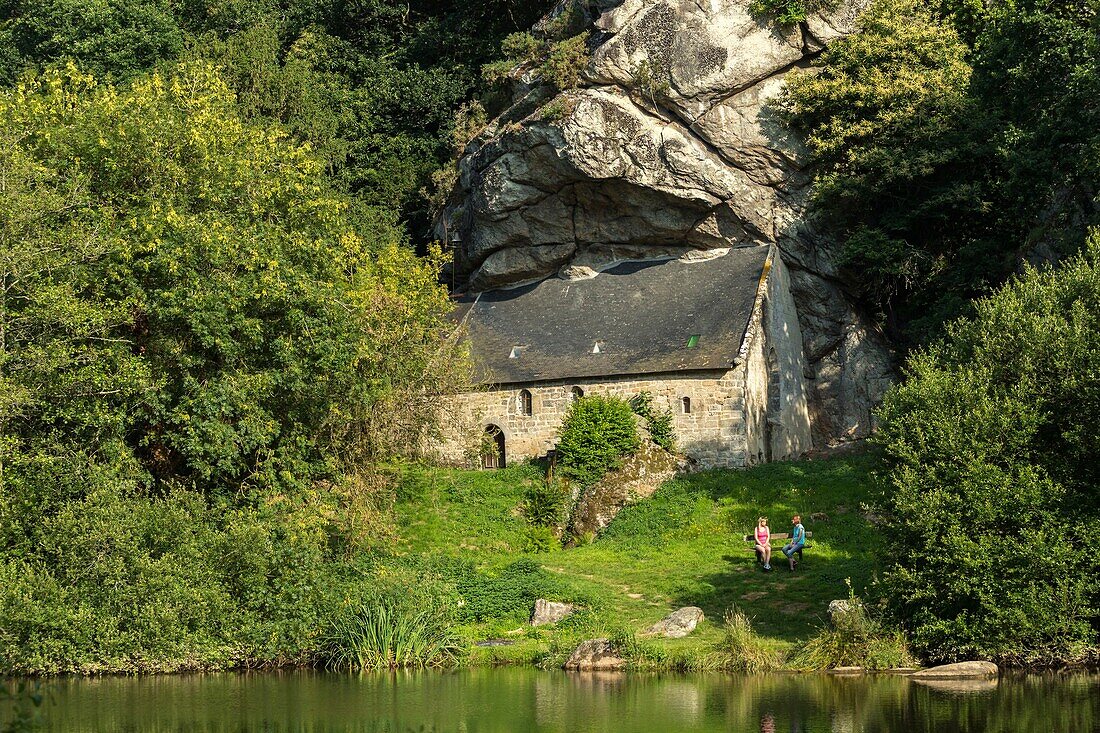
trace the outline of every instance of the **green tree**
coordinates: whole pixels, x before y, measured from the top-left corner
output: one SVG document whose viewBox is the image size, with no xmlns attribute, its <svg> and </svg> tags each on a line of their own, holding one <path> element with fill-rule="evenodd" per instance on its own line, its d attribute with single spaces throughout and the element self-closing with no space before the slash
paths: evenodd
<svg viewBox="0 0 1100 733">
<path fill-rule="evenodd" d="M 1094 556 L 1080 549 L 1087 546 L 1089 529 L 1100 519 L 1100 475 L 1094 459 L 1100 444 L 1093 420 L 1100 403 L 1100 240 L 1096 235 L 1086 250 L 1057 270 L 1030 271 L 993 296 L 977 303 L 975 317 L 951 324 L 943 342 L 916 354 L 909 362 L 907 381 L 889 394 L 880 412 L 882 428 L 878 438 L 893 466 L 884 504 L 889 541 L 888 600 L 919 646 L 933 661 L 989 657 L 1025 663 L 1075 658 L 1086 645 L 1097 643 L 1098 595 L 1092 579 L 1100 569 Z"/>
<path fill-rule="evenodd" d="M 914 0 L 878 0 L 859 18 L 857 33 L 832 43 L 820 61 L 821 73 L 796 75 L 788 85 L 785 109 L 788 120 L 804 134 L 816 168 L 812 200 L 821 224 L 842 239 L 841 262 L 863 274 L 863 292 L 890 315 L 902 293 L 923 287 L 950 262 L 954 250 L 967 235 L 957 230 L 960 221 L 981 209 L 966 169 L 975 153 L 967 122 L 972 113 L 967 93 L 971 73 L 966 47 L 949 25 L 936 19 L 926 6 Z"/>
<path fill-rule="evenodd" d="M 878 0 L 859 18 L 857 33 L 833 43 L 820 59 L 821 73 L 793 77 L 785 107 L 790 122 L 804 133 L 816 168 L 812 202 L 815 225 L 838 239 L 850 286 L 882 313 L 891 334 L 908 347 L 937 337 L 946 321 L 968 312 L 970 299 L 990 293 L 1016 271 L 1021 260 L 1056 259 L 1079 250 L 1089 226 L 1100 223 L 1096 194 L 1099 118 L 1093 100 L 1100 91 L 1100 41 L 1095 31 L 1095 8 L 1080 2 L 977 4 L 964 0 L 925 5 L 907 0 Z"/>
<path fill-rule="evenodd" d="M 172 11 L 172 3 L 167 0 L 125 0 L 121 2 L 104 2 L 88 0 L 3 0 L 0 4 L 0 41 L 5 49 L 0 55 L 0 81 L 12 84 L 25 69 L 64 59 L 78 60 L 97 75 L 127 78 L 144 71 L 161 60 L 174 57 L 183 47 L 184 33 Z"/>
<path fill-rule="evenodd" d="M 397 230 L 378 223 L 364 228 L 351 200 L 328 185 L 320 158 L 277 125 L 244 118 L 231 91 L 209 64 L 191 63 L 116 88 L 69 67 L 24 80 L 0 96 L 0 511 L 0 668 L 24 673 L 158 669 L 229 664 L 235 654 L 266 661 L 304 660 L 327 593 L 339 590 L 345 553 L 371 541 L 360 534 L 384 496 L 372 486 L 368 465 L 382 457 L 415 450 L 435 420 L 439 396 L 462 376 L 463 352 L 451 338 L 450 301 L 438 281 L 439 257 L 417 258 Z"/>
</svg>

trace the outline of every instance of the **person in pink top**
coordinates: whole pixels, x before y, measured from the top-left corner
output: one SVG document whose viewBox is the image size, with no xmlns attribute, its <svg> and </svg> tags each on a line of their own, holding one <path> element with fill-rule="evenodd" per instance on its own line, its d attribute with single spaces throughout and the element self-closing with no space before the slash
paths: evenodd
<svg viewBox="0 0 1100 733">
<path fill-rule="evenodd" d="M 770 562 L 771 553 L 770 538 L 770 531 L 767 523 L 768 521 L 766 517 L 760 517 L 755 532 L 755 549 L 763 559 L 764 565 L 764 570 L 771 571 Z"/>
</svg>

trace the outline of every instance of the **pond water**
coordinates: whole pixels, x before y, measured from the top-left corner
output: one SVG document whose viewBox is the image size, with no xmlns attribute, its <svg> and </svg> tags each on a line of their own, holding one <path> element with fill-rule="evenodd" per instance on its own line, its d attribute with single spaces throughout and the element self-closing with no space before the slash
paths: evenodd
<svg viewBox="0 0 1100 733">
<path fill-rule="evenodd" d="M 72 732 L 192 732 L 329 731 L 490 733 L 499 731 L 596 732 L 734 731 L 778 733 L 1018 732 L 1100 733 L 1100 675 L 1039 675 L 1006 677 L 999 681 L 922 683 L 887 675 L 860 677 L 785 674 L 762 676 L 568 673 L 509 668 L 363 675 L 340 675 L 308 672 L 53 680 L 49 685 L 51 700 L 45 709 L 45 730 Z"/>
</svg>

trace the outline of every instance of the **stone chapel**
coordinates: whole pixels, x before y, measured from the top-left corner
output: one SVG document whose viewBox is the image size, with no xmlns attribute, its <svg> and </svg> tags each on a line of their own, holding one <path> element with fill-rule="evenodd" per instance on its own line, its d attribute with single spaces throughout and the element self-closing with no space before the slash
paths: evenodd
<svg viewBox="0 0 1100 733">
<path fill-rule="evenodd" d="M 594 393 L 628 399 L 645 390 L 654 397 L 654 408 L 672 410 L 678 449 L 703 467 L 740 467 L 797 457 L 812 447 L 802 337 L 786 270 L 774 245 L 710 251 L 703 257 L 619 263 L 585 280 L 553 276 L 534 283 L 460 297 L 456 316 L 468 335 L 478 383 L 469 391 L 455 396 L 449 412 L 458 416 L 442 445 L 443 458 L 457 461 L 471 455 L 471 446 L 482 445 L 479 459 L 484 468 L 502 467 L 514 461 L 544 456 L 555 447 L 558 431 L 573 399 Z"/>
</svg>

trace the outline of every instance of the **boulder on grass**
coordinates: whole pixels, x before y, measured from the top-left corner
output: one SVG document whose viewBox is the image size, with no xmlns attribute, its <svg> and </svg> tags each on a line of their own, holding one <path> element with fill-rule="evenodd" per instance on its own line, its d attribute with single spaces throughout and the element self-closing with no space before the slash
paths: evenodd
<svg viewBox="0 0 1100 733">
<path fill-rule="evenodd" d="M 555 623 L 574 613 L 574 608 L 573 604 L 549 601 L 545 599 L 536 599 L 530 622 L 532 626 L 540 626 Z"/>
<path fill-rule="evenodd" d="M 579 670 L 583 671 L 594 670 L 617 670 L 625 667 L 626 662 L 618 653 L 610 641 L 605 638 L 582 641 L 577 647 L 562 667 L 567 670 Z"/>
<path fill-rule="evenodd" d="M 645 634 L 662 635 L 669 638 L 682 638 L 691 633 L 704 618 L 704 612 L 699 607 L 683 607 L 674 611 L 647 629 Z"/>
<path fill-rule="evenodd" d="M 943 665 L 921 670 L 910 676 L 915 679 L 970 679 L 989 678 L 998 676 L 999 670 L 996 664 L 986 661 L 969 661 Z"/>
<path fill-rule="evenodd" d="M 852 609 L 852 602 L 846 599 L 831 600 L 828 606 L 828 612 L 830 620 L 835 625 L 839 618 L 849 613 Z"/>
</svg>

